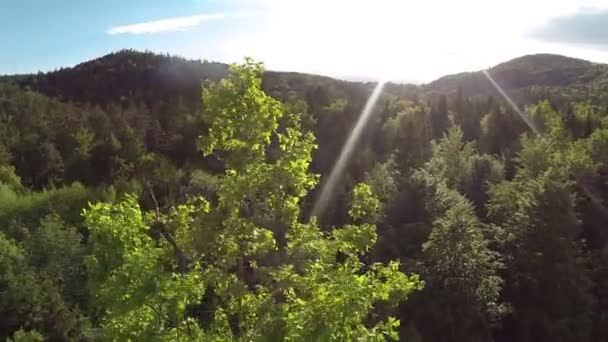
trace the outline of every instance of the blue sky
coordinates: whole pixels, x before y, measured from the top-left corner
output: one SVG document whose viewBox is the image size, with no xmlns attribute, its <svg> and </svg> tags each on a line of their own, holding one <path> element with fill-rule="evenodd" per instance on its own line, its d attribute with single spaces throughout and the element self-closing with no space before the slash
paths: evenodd
<svg viewBox="0 0 608 342">
<path fill-rule="evenodd" d="M 0 41 L 5 43 L 0 56 L 0 73 L 29 72 L 40 70 L 47 70 L 61 66 L 71 65 L 123 48 L 149 49 L 168 52 L 180 50 L 180 44 L 185 45 L 200 37 L 202 42 L 224 30 L 226 22 L 211 22 L 202 27 L 195 27 L 191 30 L 174 32 L 160 32 L 156 34 L 137 35 L 133 34 L 107 34 L 110 28 L 125 24 L 153 21 L 167 18 L 188 16 L 200 13 L 219 13 L 230 9 L 216 1 L 117 0 L 2 0 L 0 4 Z"/>
<path fill-rule="evenodd" d="M 181 55 L 188 58 L 201 58 L 226 62 L 239 61 L 244 55 L 265 61 L 269 69 L 309 72 L 345 78 L 381 78 L 425 82 L 448 73 L 481 69 L 524 54 L 533 53 L 558 53 L 599 62 L 608 62 L 608 0 L 512 0 L 508 1 L 474 0 L 447 1 L 437 0 L 137 0 L 0 0 L 0 41 L 4 42 L 0 55 L 0 74 L 45 71 L 62 66 L 70 66 L 124 48 L 144 49 Z"/>
</svg>

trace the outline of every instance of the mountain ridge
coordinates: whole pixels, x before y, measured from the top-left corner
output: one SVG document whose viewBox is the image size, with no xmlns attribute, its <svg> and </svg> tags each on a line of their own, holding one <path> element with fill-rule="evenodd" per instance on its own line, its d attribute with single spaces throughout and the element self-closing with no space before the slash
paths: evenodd
<svg viewBox="0 0 608 342">
<path fill-rule="evenodd" d="M 516 89 L 531 86 L 557 86 L 562 87 L 591 81 L 606 74 L 607 64 L 593 63 L 585 60 L 553 54 L 533 54 L 519 57 L 498 64 L 486 70 L 501 86 L 507 89 Z M 494 88 L 484 74 L 484 70 L 461 73 L 444 76 L 425 85 L 427 89 L 443 92 L 455 92 L 460 87 L 464 95 L 469 96 L 478 93 L 486 93 Z"/>
<path fill-rule="evenodd" d="M 217 81 L 228 74 L 228 64 L 203 60 L 187 59 L 179 56 L 127 49 L 123 49 L 73 66 L 44 73 L 9 75 L 0 76 L 0 80 L 9 81 L 64 101 L 86 102 L 101 105 L 120 99 L 140 101 L 155 97 L 174 99 L 181 96 L 195 100 L 200 96 L 200 84 L 206 80 Z M 521 56 L 498 64 L 486 70 L 499 85 L 523 103 L 530 103 L 538 97 L 528 92 L 560 92 L 568 86 L 579 100 L 584 100 L 587 92 L 597 93 L 608 89 L 608 65 L 555 54 L 540 53 Z M 340 96 L 369 89 L 375 82 L 356 81 L 306 73 L 268 70 L 264 76 L 265 89 L 278 98 L 285 99 L 294 95 L 311 96 L 318 87 L 332 88 Z M 496 95 L 496 90 L 482 70 L 447 75 L 425 84 L 393 83 L 386 87 L 386 91 L 393 94 L 444 94 L 450 96 L 473 96 Z"/>
<path fill-rule="evenodd" d="M 11 74 L 0 74 L 1 78 L 17 78 L 23 76 L 38 74 L 47 74 L 69 69 L 73 69 L 78 70 L 91 64 L 96 64 L 123 55 L 136 54 L 160 57 L 178 60 L 185 62 L 208 63 L 227 67 L 229 63 L 214 61 L 203 59 L 192 59 L 183 57 L 179 55 L 166 53 L 159 53 L 146 50 L 130 49 L 121 49 L 76 64 L 72 66 L 61 67 L 56 69 L 44 72 L 19 73 Z M 554 62 L 564 62 L 577 63 L 587 65 L 603 65 L 606 63 L 598 63 L 578 58 L 558 54 L 544 53 L 536 53 L 519 56 L 497 64 L 490 68 L 495 70 L 502 69 L 516 63 L 527 62 L 531 62 L 538 66 L 547 65 L 547 61 L 555 65 L 560 63 Z M 292 73 L 332 78 L 338 80 L 366 83 L 377 81 L 375 77 L 356 76 L 356 75 L 341 77 L 295 71 L 283 70 L 275 70 L 269 69 L 270 72 L 283 73 Z M 428 82 L 392 81 L 392 83 L 403 84 L 429 85 L 445 78 L 449 78 L 460 75 L 475 73 L 483 70 L 475 70 L 448 74 Z"/>
</svg>

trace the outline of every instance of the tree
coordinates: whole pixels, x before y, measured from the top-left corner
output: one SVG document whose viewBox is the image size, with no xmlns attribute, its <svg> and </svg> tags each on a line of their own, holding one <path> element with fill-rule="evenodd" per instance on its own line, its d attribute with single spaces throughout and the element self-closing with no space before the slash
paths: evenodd
<svg viewBox="0 0 608 342">
<path fill-rule="evenodd" d="M 522 137 L 522 148 L 517 159 L 519 163 L 514 180 L 502 182 L 492 187 L 489 205 L 489 217 L 501 228 L 500 247 L 507 266 L 505 274 L 506 280 L 504 298 L 513 305 L 513 314 L 505 319 L 502 335 L 505 340 L 534 341 L 545 339 L 556 341 L 588 341 L 591 337 L 591 310 L 593 302 L 591 294 L 591 278 L 581 240 L 582 229 L 576 210 L 575 179 L 582 170 L 589 167 L 587 155 L 580 150 L 575 154 L 576 145 L 570 141 L 558 114 L 551 109 L 547 103 L 542 103 L 533 109 L 533 119 L 540 123 L 539 127 L 545 132 L 544 136 Z"/>
<path fill-rule="evenodd" d="M 438 96 L 435 106 L 431 106 L 431 112 L 430 112 L 432 127 L 433 136 L 436 138 L 440 138 L 449 127 L 451 123 L 448 111 L 447 100 L 446 95 L 442 94 Z"/>
<path fill-rule="evenodd" d="M 24 190 L 20 177 L 15 173 L 15 167 L 8 165 L 0 165 L 0 186 L 6 186 L 17 192 L 20 192 Z"/>
<path fill-rule="evenodd" d="M 34 330 L 35 331 L 27 331 L 19 330 L 14 333 L 14 334 L 12 338 L 7 339 L 7 342 L 41 342 L 45 341 L 44 336 Z"/>
<path fill-rule="evenodd" d="M 487 199 L 488 185 L 500 181 L 504 178 L 503 164 L 489 155 L 477 153 L 475 142 L 464 142 L 462 130 L 456 125 L 448 130 L 441 140 L 431 142 L 432 157 L 418 173 L 417 177 L 430 184 L 435 184 L 439 182 L 445 182 L 448 188 L 453 189 L 466 196 L 475 206 L 478 213 L 484 213 L 484 205 Z"/>
<path fill-rule="evenodd" d="M 0 292 L 0 314 L 3 318 L 0 322 L 0 338 L 5 339 L 21 328 L 32 329 L 45 332 L 50 339 L 57 340 L 71 341 L 83 339 L 88 327 L 87 322 L 78 309 L 71 306 L 63 300 L 59 286 L 51 278 L 38 273 L 28 265 L 26 252 L 17 243 L 0 232 Z"/>
<path fill-rule="evenodd" d="M 483 225 L 476 216 L 472 205 L 461 195 L 452 190 L 440 187 L 436 190 L 437 202 L 442 202 L 443 212 L 437 215 L 433 222 L 431 234 L 422 247 L 423 248 L 426 288 L 421 294 L 427 298 L 425 311 L 429 316 L 422 315 L 424 322 L 421 327 L 424 335 L 436 341 L 486 341 L 491 339 L 493 327 L 498 323 L 507 308 L 498 301 L 503 282 L 499 274 L 502 267 L 498 254 L 489 249 L 489 243 L 483 234 Z"/>
<path fill-rule="evenodd" d="M 385 162 L 376 164 L 373 169 L 365 174 L 365 183 L 369 185 L 373 194 L 379 201 L 379 211 L 381 216 L 385 215 L 386 207 L 392 204 L 399 189 L 398 185 L 401 177 L 401 174 L 397 168 L 394 156 L 392 156 Z"/>
<path fill-rule="evenodd" d="M 308 172 L 314 145 L 313 134 L 301 132 L 297 115 L 283 114 L 280 103 L 262 92 L 260 78 L 263 66 L 248 59 L 244 65 L 233 65 L 229 77 L 203 91 L 204 117 L 210 133 L 200 141 L 205 154 L 215 153 L 223 157 L 226 168 L 225 175 L 218 180 L 215 197 L 212 201 L 200 197 L 173 208 L 169 214 L 142 212 L 132 197 L 117 205 L 96 204 L 84 213 L 92 233 L 93 253 L 87 264 L 91 275 L 91 289 L 97 303 L 104 335 L 112 338 L 145 337 L 164 339 L 186 338 L 193 339 L 292 340 L 347 340 L 364 336 L 371 341 L 396 337 L 397 319 L 373 313 L 375 305 L 381 303 L 396 304 L 422 286 L 416 275 L 407 276 L 399 271 L 399 263 L 363 265 L 359 258 L 368 251 L 376 240 L 375 225 L 368 223 L 351 224 L 327 233 L 319 229 L 314 218 L 309 222 L 301 222 L 300 203 L 308 191 L 315 186 L 317 177 Z M 351 214 L 353 222 L 368 222 L 378 206 L 367 186 L 356 188 Z M 269 160 L 267 150 L 273 139 L 279 142 L 280 153 Z M 154 232 L 163 238 L 156 242 L 152 237 Z M 278 127 L 281 117 L 286 127 Z"/>
<path fill-rule="evenodd" d="M 492 330 L 506 310 L 505 306 L 500 303 L 499 296 L 503 281 L 500 276 L 502 265 L 499 255 L 488 247 L 490 242 L 484 234 L 488 230 L 476 215 L 473 205 L 458 190 L 464 193 L 469 188 L 474 162 L 478 157 L 470 143 L 466 144 L 462 142 L 462 134 L 459 128 L 453 128 L 439 142 L 433 142 L 433 155 L 423 168 L 416 172 L 416 177 L 422 181 L 427 188 L 427 204 L 432 224 L 432 229 L 426 242 L 422 245 L 423 279 L 425 279 L 425 288 L 413 302 L 424 306 L 415 315 L 415 325 L 424 338 L 436 341 L 486 341 L 492 338 Z"/>
<path fill-rule="evenodd" d="M 396 149 L 395 158 L 400 170 L 405 174 L 421 166 L 429 155 L 429 144 L 433 136 L 432 126 L 433 122 L 432 116 L 429 112 L 429 108 L 421 105 L 416 105 L 408 101 L 393 102 L 389 106 L 389 110 L 396 111 L 395 116 L 386 120 L 382 128 L 382 134 L 384 139 L 391 149 Z"/>
<path fill-rule="evenodd" d="M 454 123 L 460 126 L 463 132 L 463 136 L 466 141 L 472 141 L 479 138 L 481 131 L 479 112 L 474 109 L 473 102 L 468 98 L 463 98 L 462 89 L 459 87 L 456 97 L 453 102 L 454 112 Z"/>
</svg>

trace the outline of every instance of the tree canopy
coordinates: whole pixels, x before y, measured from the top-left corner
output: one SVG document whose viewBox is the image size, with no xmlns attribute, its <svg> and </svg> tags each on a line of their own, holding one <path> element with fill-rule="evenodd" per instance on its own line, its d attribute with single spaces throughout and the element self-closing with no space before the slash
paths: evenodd
<svg viewBox="0 0 608 342">
<path fill-rule="evenodd" d="M 310 217 L 319 193 L 375 84 L 341 81 L 314 75 L 265 71 L 262 64 L 247 58 L 241 64 L 227 65 L 126 50 L 69 68 L 36 75 L 0 76 L 0 341 L 236 340 L 241 341 L 401 341 L 608 341 L 608 103 L 605 96 L 606 66 L 554 55 L 525 56 L 487 70 L 514 100 L 509 102 L 491 88 L 482 72 L 449 76 L 423 86 L 386 84 L 349 162 L 320 217 Z"/>
</svg>

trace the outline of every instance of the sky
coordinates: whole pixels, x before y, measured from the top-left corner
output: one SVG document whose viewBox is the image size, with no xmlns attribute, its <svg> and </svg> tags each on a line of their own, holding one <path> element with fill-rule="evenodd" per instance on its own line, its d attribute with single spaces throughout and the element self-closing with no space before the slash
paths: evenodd
<svg viewBox="0 0 608 342">
<path fill-rule="evenodd" d="M 384 79 L 407 82 L 425 83 L 447 74 L 484 69 L 522 55 L 537 53 L 555 53 L 608 64 L 608 0 L 457 0 L 149 0 L 0 0 L 0 74 L 28 73 L 70 66 L 125 48 L 131 48 L 179 55 L 188 58 L 238 63 L 246 55 L 264 62 L 268 69 L 314 73 L 342 78 L 367 80 Z"/>
</svg>

